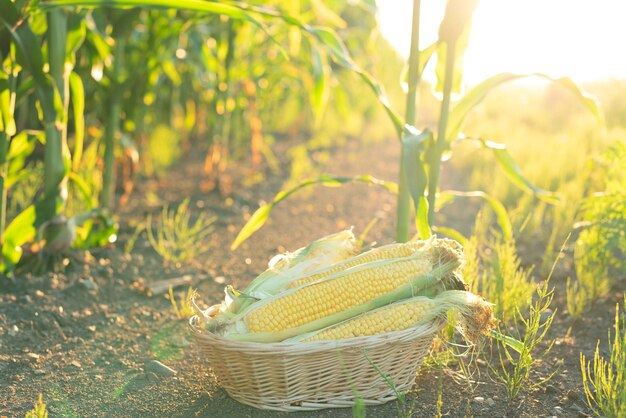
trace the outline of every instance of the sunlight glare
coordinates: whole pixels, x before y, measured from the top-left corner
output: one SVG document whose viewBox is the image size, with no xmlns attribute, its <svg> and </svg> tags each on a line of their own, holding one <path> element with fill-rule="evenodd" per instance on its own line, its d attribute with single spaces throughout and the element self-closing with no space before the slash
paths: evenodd
<svg viewBox="0 0 626 418">
<path fill-rule="evenodd" d="M 626 0 L 612 0 L 588 1 L 582 0 L 525 0 L 482 0 L 475 12 L 470 43 L 465 59 L 465 83 L 473 85 L 491 75 L 505 71 L 520 73 L 542 72 L 554 76 L 566 75 L 577 81 L 587 81 L 610 78 L 626 78 L 626 54 L 622 53 L 622 41 L 626 39 L 626 25 L 622 24 L 626 13 Z M 412 2 L 408 0 L 379 1 L 379 16 L 382 32 L 404 57 L 408 56 Z M 420 44 L 422 48 L 436 40 L 437 32 L 445 7 L 445 0 L 428 0 L 421 3 L 422 21 Z M 425 74 L 426 78 L 432 81 L 434 75 Z"/>
</svg>

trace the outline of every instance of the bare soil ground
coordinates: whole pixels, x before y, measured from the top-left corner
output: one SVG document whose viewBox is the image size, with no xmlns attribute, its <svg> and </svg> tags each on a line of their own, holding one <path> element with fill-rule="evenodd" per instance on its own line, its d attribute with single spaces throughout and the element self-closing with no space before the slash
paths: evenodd
<svg viewBox="0 0 626 418">
<path fill-rule="evenodd" d="M 357 235 L 374 217 L 379 219 L 367 238 L 367 242 L 388 243 L 393 238 L 395 198 L 384 189 L 358 184 L 337 188 L 319 188 L 276 207 L 270 222 L 235 253 L 227 249 L 244 221 L 244 214 L 253 212 L 261 199 L 268 200 L 280 189 L 283 176 L 269 174 L 263 183 L 251 185 L 232 166 L 232 191 L 226 194 L 203 192 L 200 158 L 190 156 L 165 179 L 140 182 L 132 199 L 121 211 L 119 244 L 87 253 L 74 252 L 65 271 L 37 276 L 23 273 L 12 281 L 0 280 L 0 416 L 24 416 L 41 391 L 51 416 L 148 417 L 160 416 L 269 417 L 288 415 L 254 409 L 232 400 L 224 391 L 189 338 L 185 322 L 175 320 L 169 300 L 163 295 L 147 296 L 141 289 L 154 281 L 190 275 L 206 306 L 222 300 L 224 283 L 241 289 L 262 270 L 271 256 L 286 249 L 296 249 L 315 238 L 354 225 Z M 484 355 L 476 363 L 475 381 L 470 385 L 460 377 L 453 364 L 443 372 L 443 415 L 451 417 L 536 417 L 553 416 L 582 417 L 592 414 L 585 405 L 580 376 L 579 354 L 592 355 L 598 339 L 605 341 L 619 295 L 601 302 L 577 324 L 566 315 L 564 282 L 572 269 L 565 261 L 555 274 L 557 317 L 548 337 L 557 341 L 549 357 L 533 373 L 530 380 L 536 382 L 563 360 L 562 368 L 546 386 L 524 390 L 516 400 L 508 402 L 504 388 L 492 379 Z M 176 266 L 165 264 L 142 235 L 129 255 L 124 254 L 124 245 L 134 231 L 131 225 L 149 213 L 159 213 L 161 204 L 145 197 L 147 193 L 158 196 L 161 202 L 177 203 L 190 196 L 194 212 L 208 211 L 219 216 L 210 251 L 194 263 Z M 335 151 L 326 170 L 337 175 L 370 174 L 386 180 L 395 180 L 398 147 L 392 142 L 365 145 L 350 144 Z M 366 409 L 368 416 L 435 416 L 440 372 L 435 368 L 422 367 L 413 392 L 404 406 L 394 402 Z M 471 212 L 464 208 L 443 220 L 468 231 L 473 220 Z M 291 414 L 310 417 L 347 417 L 352 415 L 350 408 Z M 175 377 L 152 372 L 149 361 L 158 360 L 177 371 Z M 522 245 L 522 260 L 539 260 L 541 249 Z"/>
</svg>

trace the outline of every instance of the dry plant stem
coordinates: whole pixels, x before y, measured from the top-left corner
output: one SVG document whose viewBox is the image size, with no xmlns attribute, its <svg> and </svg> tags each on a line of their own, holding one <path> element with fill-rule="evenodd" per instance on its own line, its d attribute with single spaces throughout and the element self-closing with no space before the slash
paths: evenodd
<svg viewBox="0 0 626 418">
<path fill-rule="evenodd" d="M 420 0 L 413 0 L 413 7 L 411 45 L 410 50 L 408 80 L 408 86 L 406 110 L 405 120 L 406 124 L 414 126 L 416 118 L 416 97 L 417 87 L 420 78 L 419 69 L 419 38 Z M 404 165 L 404 150 L 401 150 L 400 164 L 399 185 L 397 203 L 397 217 L 396 242 L 406 242 L 409 238 L 410 212 L 411 214 L 410 203 L 411 200 L 408 188 L 408 184 L 406 176 L 406 169 Z"/>
</svg>

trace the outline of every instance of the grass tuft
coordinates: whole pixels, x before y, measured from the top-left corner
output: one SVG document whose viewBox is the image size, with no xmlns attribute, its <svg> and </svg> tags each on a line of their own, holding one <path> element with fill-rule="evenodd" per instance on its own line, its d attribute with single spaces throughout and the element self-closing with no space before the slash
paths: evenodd
<svg viewBox="0 0 626 418">
<path fill-rule="evenodd" d="M 532 269 L 522 267 L 517 253 L 515 241 L 505 239 L 500 235 L 488 232 L 489 219 L 485 216 L 486 212 L 481 211 L 477 219 L 474 233 L 465 246 L 466 262 L 463 268 L 464 276 L 470 284 L 470 290 L 474 293 L 479 294 L 495 305 L 494 310 L 496 318 L 505 323 L 512 321 L 518 311 L 525 311 L 530 305 L 535 286 L 531 277 Z"/>
<path fill-rule="evenodd" d="M 176 317 L 180 320 L 189 320 L 195 313 L 193 306 L 192 300 L 198 297 L 197 293 L 190 286 L 186 292 L 181 294 L 177 302 L 172 287 L 169 288 L 169 294 L 170 300 L 172 304 L 172 309 Z"/>
<path fill-rule="evenodd" d="M 626 416 L 626 321 L 619 316 L 619 303 L 616 308 L 614 328 L 615 332 L 612 343 L 610 329 L 608 339 L 610 344 L 608 361 L 600 355 L 600 342 L 598 341 L 594 355 L 593 362 L 589 360 L 581 353 L 580 358 L 583 386 L 588 406 L 592 409 L 595 414 L 609 418 L 618 418 Z M 626 310 L 626 297 L 623 305 Z"/>
<path fill-rule="evenodd" d="M 534 366 L 539 365 L 552 348 L 554 341 L 550 342 L 543 352 L 537 354 L 536 349 L 544 339 L 552 324 L 556 311 L 550 312 L 549 308 L 554 296 L 554 289 L 548 287 L 549 279 L 541 286 L 536 289 L 537 299 L 530 307 L 528 317 L 524 318 L 521 311 L 517 311 L 515 320 L 516 338 L 522 342 L 522 349 L 518 352 L 509 347 L 505 342 L 497 340 L 497 347 L 499 358 L 499 364 L 495 367 L 489 366 L 495 376 L 506 388 L 507 394 L 510 400 L 515 399 L 523 387 L 530 389 L 540 386 L 550 380 L 560 368 L 560 365 L 548 375 L 536 382 L 530 382 L 530 373 Z"/>
<path fill-rule="evenodd" d="M 594 302 L 607 294 L 614 283 L 613 277 L 623 277 L 626 273 L 626 203 L 626 196 L 624 192 L 626 185 L 626 144 L 617 142 L 603 153 L 598 160 L 600 168 L 595 175 L 601 176 L 605 191 L 585 199 L 583 205 L 583 215 L 584 221 L 579 224 L 582 229 L 576 242 L 574 254 L 577 282 L 568 284 L 567 302 L 570 315 L 576 318 L 588 311 Z"/>
<path fill-rule="evenodd" d="M 152 230 L 152 215 L 148 216 L 146 229 L 148 234 L 149 241 L 156 252 L 168 261 L 178 263 L 191 260 L 209 250 L 211 245 L 208 239 L 214 228 L 212 227 L 217 217 L 209 217 L 203 212 L 193 223 L 190 218 L 189 199 L 185 199 L 176 209 L 170 209 L 168 205 L 163 208 L 160 218 L 157 220 L 156 233 Z"/>
</svg>

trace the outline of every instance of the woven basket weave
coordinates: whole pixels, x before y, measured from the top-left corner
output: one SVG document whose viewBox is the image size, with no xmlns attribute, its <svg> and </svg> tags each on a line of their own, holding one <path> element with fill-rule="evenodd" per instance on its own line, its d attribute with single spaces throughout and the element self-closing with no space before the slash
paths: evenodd
<svg viewBox="0 0 626 418">
<path fill-rule="evenodd" d="M 220 383 L 232 398 L 257 408 L 283 411 L 305 411 L 352 406 L 358 397 L 367 405 L 381 404 L 397 398 L 398 393 L 408 391 L 413 385 L 418 369 L 431 347 L 434 337 L 444 324 L 436 322 L 402 331 L 338 341 L 326 341 L 283 343 L 260 343 L 231 341 L 205 330 L 197 315 L 190 319 L 190 328 L 197 344 L 205 355 L 209 365 L 214 371 Z M 206 313 L 212 317 L 217 313 L 217 307 L 212 307 Z M 388 382 L 393 382 L 394 388 Z"/>
</svg>

